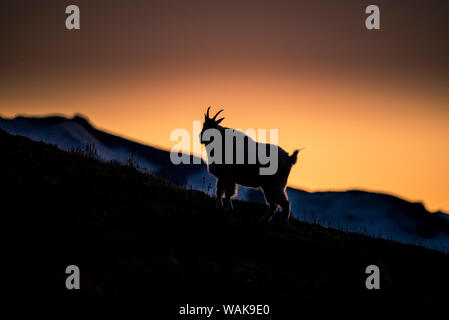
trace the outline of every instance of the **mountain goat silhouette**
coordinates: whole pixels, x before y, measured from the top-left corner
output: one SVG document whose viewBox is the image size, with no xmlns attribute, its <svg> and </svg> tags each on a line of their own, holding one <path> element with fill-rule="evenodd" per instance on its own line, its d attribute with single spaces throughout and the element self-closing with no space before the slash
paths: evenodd
<svg viewBox="0 0 449 320">
<path fill-rule="evenodd" d="M 285 191 L 287 182 L 292 166 L 296 163 L 299 150 L 295 150 L 291 156 L 279 146 L 254 141 L 251 137 L 240 131 L 220 126 L 224 118 L 216 119 L 223 110 L 218 111 L 213 117 L 209 117 L 210 106 L 207 111 L 200 136 L 201 143 L 205 145 L 208 159 L 208 171 L 217 178 L 216 186 L 217 206 L 223 207 L 223 195 L 228 207 L 233 211 L 232 199 L 237 193 L 237 184 L 262 190 L 269 208 L 261 220 L 271 221 L 275 214 L 278 207 L 281 206 L 283 214 L 283 220 L 288 222 L 291 212 L 291 206 Z M 261 170 L 271 165 L 253 157 L 263 152 L 276 160 L 277 168 L 272 174 L 261 174 Z"/>
</svg>

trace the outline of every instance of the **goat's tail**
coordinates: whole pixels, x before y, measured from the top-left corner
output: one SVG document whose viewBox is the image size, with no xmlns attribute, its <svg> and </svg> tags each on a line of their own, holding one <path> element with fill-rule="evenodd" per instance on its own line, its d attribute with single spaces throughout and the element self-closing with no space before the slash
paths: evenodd
<svg viewBox="0 0 449 320">
<path fill-rule="evenodd" d="M 300 151 L 303 149 L 298 149 L 294 151 L 293 154 L 289 156 L 289 160 L 291 165 L 294 166 L 292 165 L 296 164 L 297 160 L 297 156 L 299 152 Z"/>
</svg>

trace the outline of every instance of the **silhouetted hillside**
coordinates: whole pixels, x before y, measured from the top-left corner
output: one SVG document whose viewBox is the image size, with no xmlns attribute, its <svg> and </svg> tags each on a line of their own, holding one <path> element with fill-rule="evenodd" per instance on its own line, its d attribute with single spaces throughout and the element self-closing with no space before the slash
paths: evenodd
<svg viewBox="0 0 449 320">
<path fill-rule="evenodd" d="M 394 240 L 404 243 L 416 244 L 445 252 L 449 252 L 449 214 L 428 212 L 421 203 L 412 203 L 390 195 L 356 190 L 344 192 L 309 192 L 287 187 L 287 192 L 292 205 L 292 213 L 301 220 L 340 230 L 363 233 L 367 235 Z M 125 164 L 131 159 L 143 172 L 149 171 L 174 183 L 185 186 L 189 189 L 199 190 L 213 194 L 215 187 L 215 180 L 207 171 L 206 164 L 196 165 L 187 164 L 181 165 L 171 164 L 169 152 L 154 147 L 141 144 L 95 128 L 84 116 L 76 115 L 72 119 L 61 116 L 37 117 L 17 117 L 13 119 L 4 119 L 0 117 L 0 127 L 11 133 L 26 136 L 34 140 L 54 144 L 63 150 L 84 150 L 87 145 L 93 146 L 98 157 L 107 161 L 112 160 Z M 260 191 L 239 186 L 238 199 L 264 203 L 263 196 Z M 292 170 L 304 170 L 298 166 Z"/>
<path fill-rule="evenodd" d="M 2 216 L 13 218 L 6 225 L 12 234 L 8 247 L 18 255 L 30 272 L 39 271 L 32 288 L 42 295 L 72 295 L 141 296 L 150 298 L 147 303 L 156 305 L 161 302 L 182 303 L 206 302 L 213 303 L 277 303 L 283 298 L 294 301 L 321 299 L 341 299 L 352 302 L 356 299 L 393 299 L 404 298 L 431 299 L 447 297 L 449 257 L 441 253 L 419 247 L 342 232 L 294 220 L 291 228 L 278 224 L 260 224 L 256 222 L 266 208 L 263 204 L 236 201 L 237 212 L 233 214 L 216 209 L 214 200 L 203 193 L 182 188 L 149 174 L 144 174 L 131 167 L 97 160 L 75 152 L 64 152 L 53 146 L 18 136 L 12 136 L 0 130 L 1 175 L 3 188 Z M 71 264 L 79 265 L 81 272 L 81 291 L 69 291 L 65 289 L 65 267 Z M 368 291 L 365 287 L 365 268 L 371 264 L 379 265 L 381 272 L 381 291 Z"/>
</svg>

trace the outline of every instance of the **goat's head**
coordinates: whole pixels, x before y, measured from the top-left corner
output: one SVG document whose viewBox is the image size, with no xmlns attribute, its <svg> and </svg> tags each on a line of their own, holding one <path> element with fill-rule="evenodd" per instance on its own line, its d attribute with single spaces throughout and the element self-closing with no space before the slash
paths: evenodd
<svg viewBox="0 0 449 320">
<path fill-rule="evenodd" d="M 212 118 L 209 116 L 209 112 L 211 107 L 209 106 L 207 110 L 207 113 L 205 113 L 205 119 L 204 121 L 202 130 L 200 134 L 200 139 L 201 143 L 205 143 L 207 142 L 203 140 L 203 134 L 206 130 L 211 129 L 218 129 L 219 125 L 224 119 L 225 118 L 216 119 L 219 114 L 223 111 L 223 109 L 217 112 Z"/>
</svg>

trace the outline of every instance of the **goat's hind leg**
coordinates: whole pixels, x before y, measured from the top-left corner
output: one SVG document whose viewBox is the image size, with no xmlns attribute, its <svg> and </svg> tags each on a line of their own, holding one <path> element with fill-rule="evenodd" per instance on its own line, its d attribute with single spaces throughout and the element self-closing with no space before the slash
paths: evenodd
<svg viewBox="0 0 449 320">
<path fill-rule="evenodd" d="M 282 195 L 280 203 L 282 210 L 282 221 L 285 223 L 289 223 L 289 221 L 291 214 L 291 205 L 285 193 L 285 191 Z"/>
<path fill-rule="evenodd" d="M 290 203 L 285 192 L 285 190 L 283 190 L 272 194 L 272 198 L 274 202 L 280 205 L 282 209 L 282 214 L 281 221 L 284 223 L 288 224 L 291 212 Z M 271 218 L 267 221 L 271 221 L 272 217 L 275 215 L 273 214 Z"/>
<path fill-rule="evenodd" d="M 278 207 L 278 205 L 274 203 L 269 203 L 269 207 L 267 211 L 265 213 L 260 219 L 259 222 L 265 222 L 263 221 L 271 222 L 275 214 Z"/>
<path fill-rule="evenodd" d="M 266 202 L 269 206 L 268 210 L 265 213 L 259 220 L 259 222 L 265 222 L 263 221 L 271 222 L 275 214 L 278 207 L 276 203 L 275 199 L 273 196 L 273 192 L 271 188 L 267 187 L 262 187 Z"/>
</svg>

